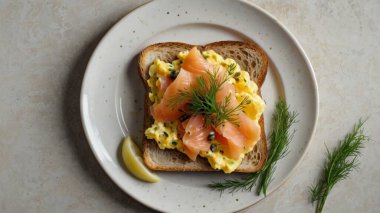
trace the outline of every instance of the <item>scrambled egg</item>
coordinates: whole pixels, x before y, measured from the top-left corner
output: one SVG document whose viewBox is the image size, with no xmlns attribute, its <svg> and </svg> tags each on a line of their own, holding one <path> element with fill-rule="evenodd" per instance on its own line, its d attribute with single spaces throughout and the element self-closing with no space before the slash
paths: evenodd
<svg viewBox="0 0 380 213">
<path fill-rule="evenodd" d="M 159 90 L 161 83 L 161 82 L 158 76 L 160 76 L 167 77 L 174 68 L 173 64 L 167 63 L 166 63 L 158 59 L 156 59 L 149 69 L 149 73 L 150 77 L 147 81 L 149 88 L 150 86 L 151 91 L 149 94 L 149 99 L 154 103 L 158 103 L 163 96 L 163 93 Z"/>
<path fill-rule="evenodd" d="M 223 57 L 212 50 L 202 52 L 203 57 L 209 62 L 215 65 L 225 67 L 227 70 L 230 65 L 234 65 L 235 67 L 230 74 L 233 77 L 229 79 L 230 83 L 235 86 L 236 98 L 240 103 L 244 98 L 248 98 L 248 103 L 243 110 L 248 117 L 257 122 L 263 112 L 265 107 L 265 103 L 257 93 L 258 91 L 258 86 L 250 78 L 249 73 L 241 69 L 241 67 L 232 59 L 228 58 L 224 59 Z M 183 51 L 178 54 L 178 58 L 171 63 L 167 63 L 160 60 L 156 59 L 149 69 L 149 74 L 150 78 L 147 81 L 151 91 L 149 93 L 149 98 L 155 106 L 162 99 L 163 95 L 159 88 L 160 88 L 161 82 L 159 76 L 169 77 L 171 71 L 176 70 L 180 70 L 181 65 L 187 56 L 189 51 Z M 184 152 L 182 141 L 178 138 L 177 129 L 177 122 L 161 122 L 155 121 L 153 125 L 145 131 L 145 134 L 148 139 L 154 139 L 161 149 L 176 149 L 182 152 Z M 246 153 L 241 153 L 239 160 L 232 159 L 225 156 L 219 142 L 215 139 L 211 141 L 212 147 L 208 152 L 201 151 L 199 156 L 207 158 L 212 168 L 222 170 L 226 173 L 231 173 L 240 165 Z M 252 150 L 246 150 L 247 153 Z"/>
</svg>

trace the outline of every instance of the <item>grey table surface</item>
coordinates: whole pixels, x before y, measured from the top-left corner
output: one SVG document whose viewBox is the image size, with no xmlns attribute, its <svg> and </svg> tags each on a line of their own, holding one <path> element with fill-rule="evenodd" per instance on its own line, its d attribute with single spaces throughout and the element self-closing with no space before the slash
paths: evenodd
<svg viewBox="0 0 380 213">
<path fill-rule="evenodd" d="M 110 27 L 126 14 L 147 1 L 139 0 L 128 1 L 118 0 L 112 1 L 90 0 L 71 1 L 67 0 L 0 0 L 0 185 L 0 212 L 129 212 L 152 211 L 127 195 L 112 182 L 94 158 L 84 135 L 80 119 L 79 104 L 80 86 L 89 57 L 100 39 Z M 380 212 L 380 167 L 378 163 L 380 128 L 380 2 L 376 0 L 361 1 L 357 0 L 339 1 L 305 1 L 259 0 L 253 2 L 268 11 L 285 24 L 301 43 L 314 66 L 319 87 L 320 101 L 320 116 L 315 136 L 303 161 L 289 180 L 270 196 L 242 212 L 313 212 L 314 206 L 309 203 L 309 187 L 319 176 L 325 155 L 325 146 L 334 147 L 360 117 L 371 116 L 364 128 L 373 141 L 365 145 L 360 158 L 361 166 L 346 180 L 336 185 L 326 203 L 325 212 Z"/>
</svg>

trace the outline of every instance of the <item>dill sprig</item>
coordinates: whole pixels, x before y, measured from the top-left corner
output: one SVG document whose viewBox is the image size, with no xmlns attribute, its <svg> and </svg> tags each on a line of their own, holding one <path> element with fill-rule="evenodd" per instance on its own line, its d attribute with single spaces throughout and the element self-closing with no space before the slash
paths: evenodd
<svg viewBox="0 0 380 213">
<path fill-rule="evenodd" d="M 269 185 L 272 180 L 274 171 L 275 171 L 277 161 L 283 158 L 289 153 L 288 146 L 293 137 L 295 130 L 290 133 L 290 128 L 293 124 L 297 122 L 296 118 L 298 114 L 294 111 L 289 111 L 289 107 L 287 106 L 285 101 L 281 100 L 277 103 L 275 113 L 273 116 L 273 122 L 274 124 L 269 138 L 271 143 L 268 154 L 269 157 L 261 173 L 262 178 L 260 180 L 258 186 L 258 193 L 263 192 L 265 196 Z"/>
<path fill-rule="evenodd" d="M 203 115 L 207 125 L 213 125 L 216 127 L 223 124 L 226 120 L 239 126 L 238 114 L 249 102 L 247 97 L 242 100 L 237 106 L 230 107 L 231 100 L 233 94 L 228 94 L 222 102 L 218 103 L 216 99 L 217 93 L 221 88 L 230 78 L 230 74 L 236 66 L 232 64 L 228 66 L 228 71 L 221 77 L 217 68 L 213 71 L 206 71 L 206 76 L 200 76 L 196 78 L 197 86 L 185 91 L 186 90 L 180 91 L 174 96 L 169 99 L 169 107 L 174 108 L 180 104 L 185 102 L 188 103 L 188 108 L 183 109 L 184 113 L 191 115 Z"/>
<path fill-rule="evenodd" d="M 339 146 L 331 152 L 327 147 L 327 159 L 324 166 L 324 174 L 320 179 L 317 184 L 310 188 L 312 202 L 317 202 L 316 212 L 322 212 L 326 199 L 329 193 L 333 187 L 336 183 L 347 178 L 352 170 L 357 168 L 359 164 L 358 159 L 359 154 L 360 156 L 360 151 L 363 147 L 365 142 L 369 141 L 369 137 L 363 133 L 363 124 L 366 122 L 360 119 L 358 123 L 356 123 L 352 131 L 346 135 L 344 139 L 339 142 Z"/>
<path fill-rule="evenodd" d="M 238 65 L 234 63 L 230 63 L 232 64 L 229 64 L 228 69 L 228 74 L 231 75 L 233 74 L 233 72 L 237 66 Z"/>
<path fill-rule="evenodd" d="M 276 105 L 276 109 L 273 118 L 273 127 L 269 138 L 271 143 L 269 149 L 268 155 L 269 157 L 261 170 L 255 173 L 250 173 L 247 177 L 240 179 L 225 180 L 224 182 L 215 182 L 208 185 L 211 188 L 222 192 L 225 190 L 229 190 L 230 194 L 239 190 L 247 191 L 251 191 L 258 181 L 257 194 L 260 195 L 262 191 L 266 197 L 267 190 L 269 185 L 273 178 L 273 176 L 276 166 L 277 161 L 286 156 L 288 152 L 288 146 L 293 137 L 295 131 L 289 132 L 291 127 L 296 121 L 297 113 L 293 111 L 290 113 L 289 108 L 284 100 L 280 99 Z"/>
</svg>

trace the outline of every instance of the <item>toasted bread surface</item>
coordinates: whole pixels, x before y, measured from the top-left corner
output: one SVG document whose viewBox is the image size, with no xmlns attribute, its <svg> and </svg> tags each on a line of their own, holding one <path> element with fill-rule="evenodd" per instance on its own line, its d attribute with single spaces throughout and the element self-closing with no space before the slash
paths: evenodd
<svg viewBox="0 0 380 213">
<path fill-rule="evenodd" d="M 146 89 L 144 113 L 144 130 L 148 128 L 154 123 L 154 118 L 150 115 L 149 108 L 151 103 L 148 97 L 149 88 L 146 81 L 149 77 L 149 66 L 153 63 L 156 58 L 166 62 L 170 62 L 176 59 L 179 52 L 189 50 L 195 46 L 201 51 L 206 50 L 213 50 L 217 53 L 225 58 L 232 58 L 241 66 L 242 70 L 246 70 L 260 89 L 266 77 L 268 62 L 267 57 L 263 50 L 256 44 L 252 42 L 228 41 L 219 41 L 202 46 L 200 45 L 193 45 L 184 43 L 174 42 L 159 43 L 148 46 L 139 54 L 139 73 Z M 207 159 L 200 157 L 195 161 L 190 160 L 186 155 L 176 150 L 168 149 L 160 149 L 154 140 L 147 139 L 144 134 L 143 149 L 143 156 L 145 164 L 150 168 L 154 170 L 171 171 L 215 171 L 208 163 Z M 261 129 L 261 138 L 251 152 L 247 153 L 240 166 L 234 172 L 254 172 L 260 170 L 266 160 L 267 150 L 267 145 L 264 127 L 264 119 L 262 115 L 259 121 Z"/>
</svg>

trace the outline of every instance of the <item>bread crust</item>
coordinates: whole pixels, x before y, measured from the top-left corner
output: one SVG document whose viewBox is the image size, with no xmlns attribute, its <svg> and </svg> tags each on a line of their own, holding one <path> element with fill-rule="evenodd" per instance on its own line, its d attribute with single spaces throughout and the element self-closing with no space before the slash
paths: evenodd
<svg viewBox="0 0 380 213">
<path fill-rule="evenodd" d="M 157 43 L 149 46 L 142 50 L 139 56 L 138 65 L 138 70 L 146 92 L 144 106 L 144 130 L 150 127 L 154 122 L 149 109 L 151 104 L 148 96 L 149 88 L 147 81 L 149 77 L 148 71 L 150 66 L 155 58 L 159 58 L 164 61 L 170 62 L 176 59 L 178 52 L 190 49 L 195 46 L 201 51 L 206 50 L 213 50 L 224 57 L 234 58 L 241 67 L 250 73 L 251 77 L 259 87 L 258 93 L 261 97 L 260 89 L 266 77 L 268 64 L 268 59 L 264 51 L 255 43 L 251 42 L 229 41 L 220 41 L 202 45 L 195 45 L 177 42 L 173 42 Z M 144 133 L 143 138 L 143 158 L 146 165 L 152 170 L 171 171 L 220 171 L 211 168 L 206 158 L 198 157 L 196 161 L 192 161 L 184 154 L 176 150 L 167 149 L 163 150 L 159 149 L 157 143 L 153 140 L 147 139 Z M 259 124 L 261 128 L 261 138 L 257 143 L 253 151 L 247 154 L 242 163 L 234 172 L 241 172 L 246 173 L 251 172 L 255 172 L 261 169 L 266 160 L 267 152 L 267 144 L 264 127 L 264 117 L 259 118 Z M 237 58 L 230 57 L 234 53 L 238 52 Z M 248 60 L 250 56 L 256 60 Z"/>
</svg>

